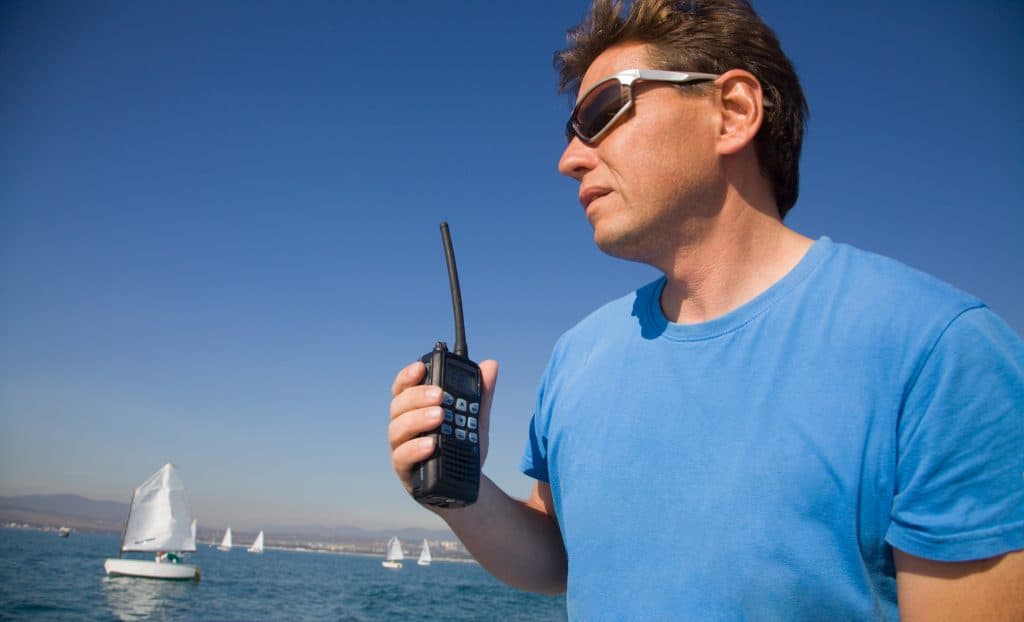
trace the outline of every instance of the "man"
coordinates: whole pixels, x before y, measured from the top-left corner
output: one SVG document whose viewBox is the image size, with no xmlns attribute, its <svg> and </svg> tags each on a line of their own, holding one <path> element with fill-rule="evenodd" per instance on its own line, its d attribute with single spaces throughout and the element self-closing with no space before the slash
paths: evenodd
<svg viewBox="0 0 1024 622">
<path fill-rule="evenodd" d="M 522 469 L 537 480 L 530 499 L 518 502 L 483 477 L 478 503 L 462 510 L 436 510 L 490 573 L 521 589 L 568 594 L 569 617 L 585 620 L 1024 619 L 1024 343 L 981 302 L 904 265 L 823 239 L 813 241 L 785 227 L 781 220 L 797 199 L 798 164 L 806 107 L 798 79 L 774 35 L 743 0 L 635 0 L 626 16 L 609 0 L 595 0 L 591 15 L 559 57 L 563 87 L 580 93 L 568 125 L 569 141 L 558 169 L 580 182 L 579 196 L 599 247 L 610 255 L 655 266 L 665 277 L 603 307 L 561 336 L 541 384 Z M 417 362 L 400 372 L 394 383 L 389 433 L 394 469 L 408 491 L 412 465 L 432 454 L 434 439 L 418 436 L 440 424 L 440 390 L 420 385 L 425 369 Z M 481 458 L 486 457 L 486 424 L 498 365 L 485 360 Z"/>
</svg>

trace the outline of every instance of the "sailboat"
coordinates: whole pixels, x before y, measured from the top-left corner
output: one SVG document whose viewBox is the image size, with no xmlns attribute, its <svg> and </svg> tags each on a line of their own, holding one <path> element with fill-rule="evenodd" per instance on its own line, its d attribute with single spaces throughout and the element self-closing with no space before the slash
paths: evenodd
<svg viewBox="0 0 1024 622">
<path fill-rule="evenodd" d="M 382 564 L 383 567 L 395 569 L 401 569 L 403 566 L 402 561 L 404 558 L 404 554 L 399 539 L 396 537 L 392 537 L 387 544 L 387 550 L 386 557 Z"/>
<path fill-rule="evenodd" d="M 261 530 L 258 534 L 253 544 L 248 548 L 248 552 L 253 553 L 264 553 L 264 532 Z"/>
<path fill-rule="evenodd" d="M 431 554 L 429 548 L 428 543 L 426 539 L 424 539 L 418 560 L 417 559 L 417 564 L 421 566 L 429 566 L 432 560 Z"/>
<path fill-rule="evenodd" d="M 219 546 L 217 548 L 222 551 L 229 551 L 232 547 L 232 536 L 231 529 L 232 528 L 228 527 Z"/>
<path fill-rule="evenodd" d="M 106 574 L 166 579 L 200 579 L 200 571 L 197 566 L 179 563 L 174 552 L 194 552 L 196 547 L 190 524 L 191 518 L 185 497 L 184 486 L 173 465 L 167 463 L 138 487 L 134 491 L 127 520 L 121 537 L 120 554 L 127 552 L 145 552 L 158 554 L 155 561 L 119 558 L 105 560 L 104 566 Z"/>
</svg>

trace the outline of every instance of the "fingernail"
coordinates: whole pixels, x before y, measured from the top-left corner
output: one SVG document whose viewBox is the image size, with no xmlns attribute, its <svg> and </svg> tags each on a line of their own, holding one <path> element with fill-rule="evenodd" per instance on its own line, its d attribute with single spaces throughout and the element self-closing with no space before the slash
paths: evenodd
<svg viewBox="0 0 1024 622">
<path fill-rule="evenodd" d="M 440 398 L 442 393 L 440 387 L 432 386 L 426 392 L 427 398 L 433 399 Z"/>
<path fill-rule="evenodd" d="M 423 449 L 432 449 L 434 445 L 434 438 L 431 436 L 421 438 L 420 444 Z"/>
<path fill-rule="evenodd" d="M 440 407 L 429 408 L 425 413 L 425 418 L 431 421 L 435 421 L 440 419 L 442 415 L 442 411 Z"/>
</svg>

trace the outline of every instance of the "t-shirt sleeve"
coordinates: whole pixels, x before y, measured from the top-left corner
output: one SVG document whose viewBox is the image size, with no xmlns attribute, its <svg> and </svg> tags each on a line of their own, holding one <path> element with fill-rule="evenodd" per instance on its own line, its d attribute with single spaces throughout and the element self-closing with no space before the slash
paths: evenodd
<svg viewBox="0 0 1024 622">
<path fill-rule="evenodd" d="M 1024 343 L 1001 319 L 984 306 L 962 312 L 945 329 L 924 362 L 905 399 L 897 432 L 898 452 L 895 493 L 886 542 L 914 556 L 943 561 L 982 559 L 1024 548 Z"/>
<path fill-rule="evenodd" d="M 539 423 L 538 418 L 535 413 L 530 422 L 528 438 L 520 466 L 521 471 L 528 476 L 540 481 L 549 483 L 547 456 L 547 445 L 545 437 L 538 431 Z"/>
<path fill-rule="evenodd" d="M 530 421 L 526 445 L 520 464 L 520 470 L 528 476 L 546 483 L 551 483 L 550 479 L 548 459 L 548 430 L 551 414 L 550 398 L 552 391 L 551 387 L 560 356 L 564 337 L 556 343 L 540 383 L 539 389 L 537 394 L 534 413 Z"/>
</svg>

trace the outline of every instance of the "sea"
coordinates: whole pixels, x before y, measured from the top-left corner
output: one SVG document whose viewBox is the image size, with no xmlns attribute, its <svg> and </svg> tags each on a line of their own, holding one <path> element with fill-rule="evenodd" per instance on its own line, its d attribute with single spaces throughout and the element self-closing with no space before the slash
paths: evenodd
<svg viewBox="0 0 1024 622">
<path fill-rule="evenodd" d="M 184 559 L 201 567 L 201 581 L 171 581 L 105 576 L 103 561 L 118 554 L 119 536 L 76 532 L 63 539 L 54 532 L 19 528 L 0 528 L 0 620 L 121 621 L 361 621 L 428 620 L 465 621 L 486 620 L 539 622 L 567 620 L 565 598 L 525 593 L 500 583 L 475 563 L 438 561 L 424 568 L 408 558 L 400 571 L 383 568 L 379 557 L 273 549 L 255 555 L 239 547 L 224 553 L 205 544 Z"/>
</svg>

